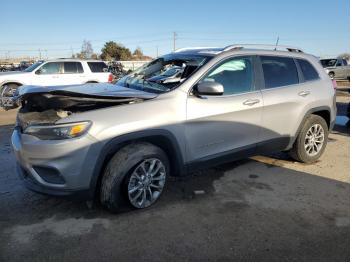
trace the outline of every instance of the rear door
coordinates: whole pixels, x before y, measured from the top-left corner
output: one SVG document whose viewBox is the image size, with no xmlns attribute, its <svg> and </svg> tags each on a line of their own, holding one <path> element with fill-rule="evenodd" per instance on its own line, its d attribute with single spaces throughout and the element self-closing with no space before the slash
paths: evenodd
<svg viewBox="0 0 350 262">
<path fill-rule="evenodd" d="M 214 81 L 223 85 L 224 89 L 224 94 L 220 96 L 201 96 L 189 95 L 187 103 L 187 118 L 185 129 L 187 152 L 187 158 L 189 162 L 196 162 L 222 156 L 228 156 L 232 153 L 240 152 L 253 153 L 255 149 L 261 124 L 262 105 L 263 105 L 261 93 L 258 86 L 256 86 L 254 65 L 255 63 L 255 57 L 247 56 L 242 57 L 235 57 L 229 58 L 213 67 L 200 81 Z"/>
<path fill-rule="evenodd" d="M 65 85 L 73 85 L 82 84 L 86 83 L 86 78 L 81 62 L 69 61 L 70 62 L 66 61 L 68 62 L 64 62 L 64 70 L 62 76 L 61 74 L 62 81 L 64 84 Z"/>
<path fill-rule="evenodd" d="M 286 148 L 290 142 L 290 138 L 294 136 L 302 118 L 306 105 L 311 104 L 313 99 L 312 85 L 305 84 L 295 60 L 290 57 L 268 56 L 260 56 L 260 71 L 264 80 L 262 94 L 264 105 L 262 117 L 262 129 L 260 135 L 261 142 L 258 146 L 258 151 L 261 152 L 276 150 L 281 150 Z"/>
</svg>

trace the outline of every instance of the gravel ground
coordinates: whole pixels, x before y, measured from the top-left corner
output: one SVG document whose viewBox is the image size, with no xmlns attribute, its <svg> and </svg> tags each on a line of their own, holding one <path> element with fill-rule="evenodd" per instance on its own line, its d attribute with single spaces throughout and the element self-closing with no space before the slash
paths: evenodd
<svg viewBox="0 0 350 262">
<path fill-rule="evenodd" d="M 338 101 L 338 117 L 335 131 L 329 136 L 329 143 L 324 155 L 316 164 L 306 165 L 294 162 L 284 153 L 265 156 L 259 156 L 214 168 L 180 179 L 170 181 L 161 199 L 154 207 L 141 211 L 135 211 L 114 215 L 97 206 L 89 210 L 84 202 L 40 195 L 26 190 L 21 184 L 15 173 L 14 160 L 9 140 L 16 111 L 0 112 L 0 261 L 182 261 L 350 261 L 350 163 L 350 127 L 345 125 L 349 119 L 345 117 L 350 98 L 347 92 L 339 92 Z"/>
</svg>

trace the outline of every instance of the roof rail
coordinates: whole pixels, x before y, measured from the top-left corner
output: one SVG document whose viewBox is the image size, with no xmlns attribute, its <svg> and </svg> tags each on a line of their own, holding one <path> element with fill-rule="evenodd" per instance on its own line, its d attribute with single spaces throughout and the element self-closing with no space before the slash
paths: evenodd
<svg viewBox="0 0 350 262">
<path fill-rule="evenodd" d="M 217 47 L 187 47 L 183 48 L 180 48 L 174 51 L 174 53 L 181 52 L 189 50 L 199 50 L 206 49 L 219 48 Z"/>
<path fill-rule="evenodd" d="M 265 44 L 233 44 L 235 45 L 230 45 L 224 48 L 223 51 L 223 52 L 237 49 L 242 49 L 247 47 L 250 48 L 255 47 L 261 49 L 270 49 L 275 51 L 279 50 L 283 50 L 291 52 L 302 53 L 303 53 L 303 50 L 299 48 L 290 46 L 277 45 Z"/>
</svg>

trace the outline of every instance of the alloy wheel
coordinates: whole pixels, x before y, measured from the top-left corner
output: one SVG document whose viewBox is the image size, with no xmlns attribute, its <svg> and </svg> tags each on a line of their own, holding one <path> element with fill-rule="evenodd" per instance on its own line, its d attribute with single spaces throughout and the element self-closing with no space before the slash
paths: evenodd
<svg viewBox="0 0 350 262">
<path fill-rule="evenodd" d="M 166 176 L 166 170 L 164 165 L 160 159 L 154 158 L 145 160 L 136 167 L 130 177 L 128 184 L 128 197 L 130 202 L 134 207 L 139 208 L 144 208 L 149 206 L 153 204 L 160 196 L 165 184 Z"/>
</svg>

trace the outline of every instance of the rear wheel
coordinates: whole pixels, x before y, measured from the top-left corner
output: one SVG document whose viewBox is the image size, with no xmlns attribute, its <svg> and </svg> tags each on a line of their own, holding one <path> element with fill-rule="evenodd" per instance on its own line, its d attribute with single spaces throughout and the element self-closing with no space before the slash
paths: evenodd
<svg viewBox="0 0 350 262">
<path fill-rule="evenodd" d="M 169 164 L 168 159 L 163 150 L 149 143 L 132 144 L 123 148 L 113 156 L 107 166 L 102 179 L 100 200 L 103 205 L 113 212 L 119 211 L 128 206 L 139 209 L 147 208 L 156 202 L 159 198 L 165 186 L 166 180 L 169 173 Z"/>
<path fill-rule="evenodd" d="M 328 126 L 326 122 L 322 117 L 315 115 L 310 115 L 305 122 L 296 140 L 290 153 L 291 157 L 298 161 L 306 163 L 311 163 L 316 161 L 323 153 L 327 144 L 328 134 Z"/>
<path fill-rule="evenodd" d="M 0 96 L 0 103 L 3 108 L 7 110 L 15 107 L 14 101 L 12 99 L 14 96 L 17 90 L 20 85 L 19 84 L 11 83 L 10 84 L 6 84 L 1 87 Z"/>
</svg>

